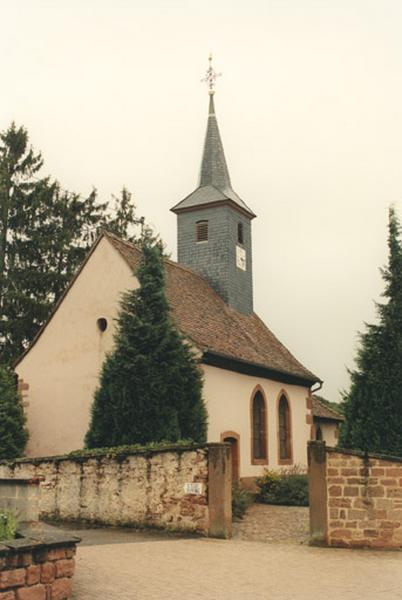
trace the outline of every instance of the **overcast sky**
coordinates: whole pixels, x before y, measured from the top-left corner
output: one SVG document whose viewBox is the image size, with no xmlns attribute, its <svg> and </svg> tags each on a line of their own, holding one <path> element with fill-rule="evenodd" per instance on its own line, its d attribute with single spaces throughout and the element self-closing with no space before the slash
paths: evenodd
<svg viewBox="0 0 402 600">
<path fill-rule="evenodd" d="M 387 210 L 392 202 L 402 218 L 402 4 L 400 0 L 158 0 L 0 0 L 0 60 L 1 64 L 0 129 L 6 128 L 12 120 L 27 126 L 33 146 L 44 154 L 46 173 L 58 178 L 64 188 L 87 194 L 96 185 L 102 200 L 125 185 L 133 192 L 138 210 L 160 233 L 174 259 L 176 255 L 176 217 L 168 210 L 196 187 L 207 116 L 208 91 L 202 82 L 209 52 L 213 52 L 215 69 L 224 73 L 217 83 L 216 110 L 234 189 L 259 217 L 253 221 L 255 310 L 300 361 L 326 381 L 322 393 L 331 400 L 339 400 L 339 390 L 348 386 L 347 366 L 352 368 L 358 330 L 375 319 L 374 300 L 379 300 L 383 284 L 378 268 L 386 262 Z"/>
</svg>

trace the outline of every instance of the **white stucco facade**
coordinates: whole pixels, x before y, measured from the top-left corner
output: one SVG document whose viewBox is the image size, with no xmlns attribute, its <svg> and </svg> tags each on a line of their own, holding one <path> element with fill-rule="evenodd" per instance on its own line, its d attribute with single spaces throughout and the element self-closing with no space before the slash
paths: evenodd
<svg viewBox="0 0 402 600">
<path fill-rule="evenodd" d="M 208 441 L 220 441 L 223 433 L 229 431 L 239 435 L 240 473 L 242 477 L 254 477 L 259 475 L 264 467 L 276 469 L 281 466 L 279 458 L 279 440 L 278 403 L 280 396 L 284 393 L 289 401 L 290 411 L 292 457 L 291 464 L 296 464 L 305 467 L 307 463 L 307 442 L 310 438 L 311 426 L 307 421 L 310 413 L 308 408 L 309 400 L 309 390 L 300 386 L 290 385 L 258 377 L 254 377 L 209 366 L 204 365 L 205 377 L 204 394 L 207 405 L 209 420 Z M 257 388 L 262 392 L 266 402 L 267 440 L 267 459 L 266 464 L 252 464 L 251 431 L 252 426 L 251 409 L 252 399 Z"/>
<path fill-rule="evenodd" d="M 102 238 L 38 339 L 18 364 L 16 370 L 20 380 L 29 386 L 24 395 L 30 437 L 27 449 L 28 456 L 46 456 L 63 454 L 83 447 L 84 437 L 88 427 L 93 394 L 98 384 L 100 371 L 106 353 L 112 349 L 114 325 L 122 292 L 139 285 L 126 262 L 106 238 Z M 287 384 L 204 365 L 204 397 L 208 412 L 208 442 L 221 441 L 224 432 L 233 431 L 238 437 L 241 477 L 253 477 L 259 475 L 265 467 L 278 468 L 278 400 L 281 393 L 285 393 L 290 405 L 292 464 L 307 465 L 306 445 L 311 433 L 309 401 L 309 388 Z M 258 386 L 266 401 L 268 459 L 264 465 L 252 464 L 251 449 L 251 398 Z M 98 318 L 105 318 L 109 324 L 102 334 L 97 325 Z"/>
<path fill-rule="evenodd" d="M 315 425 L 315 434 L 319 426 L 321 430 L 322 437 L 321 439 L 326 442 L 327 446 L 333 447 L 337 446 L 338 442 L 339 424 L 336 422 L 316 422 Z"/>
<path fill-rule="evenodd" d="M 43 456 L 61 454 L 81 448 L 88 425 L 93 394 L 97 386 L 100 371 L 106 352 L 112 348 L 113 342 L 114 319 L 117 315 L 119 301 L 122 292 L 139 284 L 128 267 L 106 238 L 102 238 L 51 319 L 34 345 L 17 366 L 16 371 L 19 377 L 29 388 L 24 394 L 28 427 L 30 436 L 26 452 L 30 456 Z M 101 333 L 97 325 L 97 318 L 107 318 L 108 324 L 106 331 Z"/>
</svg>

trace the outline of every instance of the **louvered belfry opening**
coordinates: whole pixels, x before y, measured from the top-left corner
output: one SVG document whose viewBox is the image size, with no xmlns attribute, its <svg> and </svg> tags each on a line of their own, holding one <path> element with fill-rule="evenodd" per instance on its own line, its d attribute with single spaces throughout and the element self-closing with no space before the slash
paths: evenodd
<svg viewBox="0 0 402 600">
<path fill-rule="evenodd" d="M 197 242 L 201 242 L 208 241 L 208 220 L 201 220 L 196 223 L 196 240 Z"/>
</svg>

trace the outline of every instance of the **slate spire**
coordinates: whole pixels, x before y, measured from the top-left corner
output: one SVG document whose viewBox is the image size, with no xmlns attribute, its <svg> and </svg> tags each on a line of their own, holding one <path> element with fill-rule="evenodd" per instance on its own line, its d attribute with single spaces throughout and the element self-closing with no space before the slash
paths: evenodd
<svg viewBox="0 0 402 600">
<path fill-rule="evenodd" d="M 229 203 L 252 219 L 256 216 L 253 212 L 232 188 L 229 172 L 227 165 L 215 111 L 214 96 L 214 88 L 216 77 L 220 75 L 214 71 L 211 64 L 212 57 L 210 57 L 210 63 L 205 80 L 209 88 L 209 102 L 208 119 L 200 172 L 198 186 L 194 191 L 183 200 L 170 209 L 177 214 L 184 210 L 192 209 L 199 206 L 225 202 Z"/>
<path fill-rule="evenodd" d="M 223 148 L 216 116 L 215 111 L 214 98 L 213 94 L 210 94 L 208 120 L 199 180 L 199 186 L 203 186 L 212 185 L 221 190 L 231 189 L 231 183 Z"/>
<path fill-rule="evenodd" d="M 210 58 L 205 80 L 209 88 L 209 103 L 207 127 L 204 143 L 198 186 L 193 192 L 171 209 L 177 216 L 177 251 L 178 263 L 191 269 L 203 276 L 229 307 L 244 314 L 251 314 L 253 309 L 252 262 L 252 240 L 251 223 L 255 215 L 233 189 L 230 178 L 215 112 L 214 97 L 215 80 L 218 75 L 213 69 Z"/>
</svg>

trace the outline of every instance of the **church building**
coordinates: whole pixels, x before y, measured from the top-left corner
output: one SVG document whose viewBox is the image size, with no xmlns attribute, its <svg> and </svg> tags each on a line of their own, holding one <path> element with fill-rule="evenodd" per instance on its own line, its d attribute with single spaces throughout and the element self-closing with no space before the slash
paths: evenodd
<svg viewBox="0 0 402 600">
<path fill-rule="evenodd" d="M 171 209 L 177 216 L 178 261 L 165 260 L 168 297 L 175 323 L 198 351 L 204 376 L 203 394 L 208 412 L 208 442 L 229 441 L 232 445 L 232 459 L 234 478 L 248 479 L 260 475 L 265 467 L 276 468 L 297 464 L 305 466 L 307 461 L 307 442 L 314 434 L 311 388 L 321 383 L 319 378 L 301 364 L 280 342 L 253 311 L 252 242 L 252 221 L 256 215 L 232 188 L 215 112 L 213 86 L 210 85 L 208 121 L 198 187 Z M 15 366 L 24 396 L 30 436 L 27 452 L 29 456 L 45 456 L 65 453 L 81 448 L 89 424 L 90 410 L 105 354 L 113 348 L 114 320 L 118 314 L 120 297 L 124 291 L 138 287 L 135 272 L 140 260 L 140 250 L 130 243 L 104 231 L 97 240 L 47 322 Z"/>
</svg>

